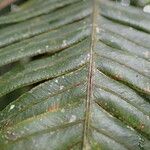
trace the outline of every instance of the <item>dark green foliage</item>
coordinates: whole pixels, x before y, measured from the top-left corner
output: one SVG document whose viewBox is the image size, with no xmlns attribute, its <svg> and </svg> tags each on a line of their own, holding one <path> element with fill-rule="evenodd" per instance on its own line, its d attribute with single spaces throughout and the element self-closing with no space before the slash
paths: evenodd
<svg viewBox="0 0 150 150">
<path fill-rule="evenodd" d="M 1 102 L 6 101 L 10 96 L 17 95 L 21 91 L 21 95 L 3 109 L 0 113 L 0 150 L 94 150 L 150 150 L 150 48 L 150 15 L 143 12 L 141 8 L 130 6 L 124 6 L 116 2 L 105 0 L 30 0 L 19 5 L 19 12 L 11 12 L 4 16 L 0 16 L 0 24 L 2 27 L 0 30 L 0 68 L 6 72 L 1 71 L 0 82 L 0 92 Z M 141 6 L 138 0 L 136 4 Z M 4 68 L 8 66 L 9 70 Z"/>
</svg>

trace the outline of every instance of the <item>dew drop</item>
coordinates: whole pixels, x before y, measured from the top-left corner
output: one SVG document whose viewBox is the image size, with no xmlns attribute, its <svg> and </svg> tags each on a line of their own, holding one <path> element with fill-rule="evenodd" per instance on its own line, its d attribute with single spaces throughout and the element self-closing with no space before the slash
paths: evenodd
<svg viewBox="0 0 150 150">
<path fill-rule="evenodd" d="M 133 131 L 135 130 L 131 127 L 129 126 L 128 126 L 126 127 L 128 128 Z"/>
<path fill-rule="evenodd" d="M 56 78 L 55 82 L 58 83 L 58 80 Z"/>
<path fill-rule="evenodd" d="M 63 112 L 64 114 L 65 110 L 64 107 L 62 110 L 61 108 L 61 112 Z"/>
<path fill-rule="evenodd" d="M 150 13 L 150 5 L 146 5 L 143 9 L 144 12 L 149 13 Z"/>
<path fill-rule="evenodd" d="M 60 90 L 62 90 L 64 87 L 65 86 L 60 86 Z"/>
<path fill-rule="evenodd" d="M 121 0 L 121 5 L 124 6 L 129 6 L 130 4 L 130 0 Z"/>
<path fill-rule="evenodd" d="M 99 27 L 96 27 L 96 32 L 99 33 L 100 33 L 100 31 Z"/>
<path fill-rule="evenodd" d="M 46 48 L 49 48 L 49 45 L 46 45 Z"/>
<path fill-rule="evenodd" d="M 147 115 L 147 120 L 150 120 L 150 117 L 148 116 Z"/>
<path fill-rule="evenodd" d="M 11 105 L 9 110 L 10 110 L 14 109 L 15 105 Z"/>
<path fill-rule="evenodd" d="M 90 58 L 90 54 L 88 52 L 87 56 L 87 60 L 91 59 Z"/>
<path fill-rule="evenodd" d="M 42 50 L 40 48 L 39 50 L 38 48 L 37 53 L 41 54 Z"/>
<path fill-rule="evenodd" d="M 64 47 L 67 46 L 66 40 L 63 40 L 62 46 Z"/>
<path fill-rule="evenodd" d="M 85 62 L 82 60 L 81 63 L 82 64 Z"/>
<path fill-rule="evenodd" d="M 143 53 L 146 58 L 148 58 L 150 55 L 150 53 L 147 51 Z"/>
<path fill-rule="evenodd" d="M 70 123 L 75 121 L 76 120 L 76 116 L 75 115 L 71 115 L 71 118 L 69 120 Z"/>
<path fill-rule="evenodd" d="M 87 56 L 90 57 L 90 54 L 88 52 Z"/>
</svg>

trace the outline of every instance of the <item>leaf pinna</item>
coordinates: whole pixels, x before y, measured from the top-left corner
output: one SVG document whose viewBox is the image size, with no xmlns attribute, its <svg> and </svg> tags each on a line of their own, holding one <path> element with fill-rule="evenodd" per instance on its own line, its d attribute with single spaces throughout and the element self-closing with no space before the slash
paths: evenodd
<svg viewBox="0 0 150 150">
<path fill-rule="evenodd" d="M 7 150 L 96 150 L 150 150 L 150 49 L 150 15 L 142 11 L 141 7 L 129 6 L 125 6 L 118 2 L 107 0 L 29 0 L 18 6 L 19 12 L 10 12 L 6 15 L 0 16 L 0 64 L 1 70 L 7 66 L 12 65 L 11 69 L 1 74 L 0 79 L 0 97 L 2 102 L 10 94 L 23 88 L 27 90 L 4 108 L 0 113 L 0 150 Z M 144 6 L 139 1 L 135 5 Z"/>
</svg>

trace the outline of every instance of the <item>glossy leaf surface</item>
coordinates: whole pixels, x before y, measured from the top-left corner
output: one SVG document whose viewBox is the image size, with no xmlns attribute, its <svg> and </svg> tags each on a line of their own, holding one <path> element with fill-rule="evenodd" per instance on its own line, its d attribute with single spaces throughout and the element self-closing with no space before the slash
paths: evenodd
<svg viewBox="0 0 150 150">
<path fill-rule="evenodd" d="M 145 13 L 139 8 L 131 6 L 123 6 L 119 3 L 106 0 L 44 0 L 33 0 L 27 2 L 20 6 L 20 11 L 11 13 L 0 17 L 0 24 L 8 26 L 0 28 L 0 66 L 2 67 L 16 62 L 20 62 L 0 77 L 0 98 L 20 88 L 29 86 L 33 87 L 7 106 L 7 107 L 0 112 L 0 148 L 4 150 L 66 150 L 70 149 L 77 150 L 149 150 L 150 148 L 150 33 L 150 15 Z"/>
</svg>

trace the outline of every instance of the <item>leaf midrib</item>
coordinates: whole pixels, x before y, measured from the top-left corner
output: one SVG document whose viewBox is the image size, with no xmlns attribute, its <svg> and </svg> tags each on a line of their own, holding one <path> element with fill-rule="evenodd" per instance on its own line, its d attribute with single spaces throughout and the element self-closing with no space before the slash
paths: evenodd
<svg viewBox="0 0 150 150">
<path fill-rule="evenodd" d="M 97 4 L 97 0 L 93 0 L 92 3 L 92 22 L 91 27 L 92 25 L 91 33 L 91 37 L 90 52 L 89 69 L 88 73 L 87 90 L 87 94 L 85 108 L 85 119 L 83 135 L 83 150 L 88 150 L 89 148 L 89 144 L 88 139 L 90 127 L 90 116 L 91 108 L 91 104 L 93 100 L 93 86 L 95 65 L 94 56 L 94 51 L 96 40 L 96 29 L 97 25 L 96 22 L 96 18 L 98 14 Z"/>
</svg>

